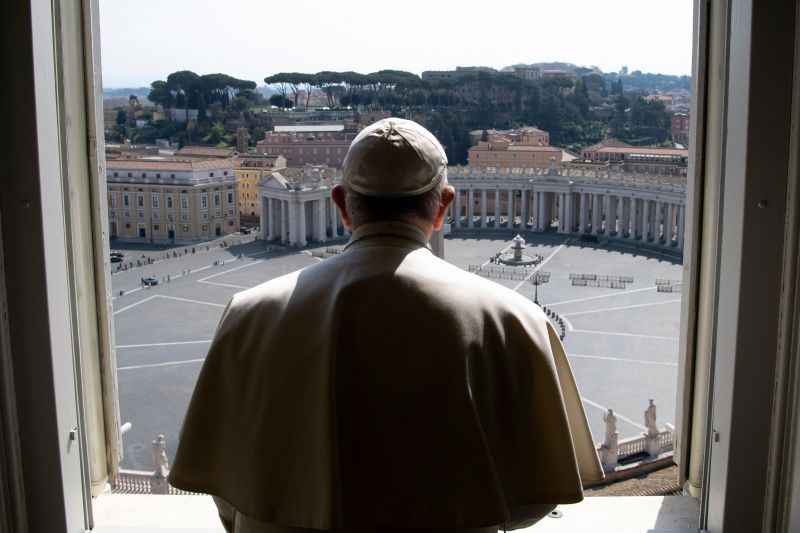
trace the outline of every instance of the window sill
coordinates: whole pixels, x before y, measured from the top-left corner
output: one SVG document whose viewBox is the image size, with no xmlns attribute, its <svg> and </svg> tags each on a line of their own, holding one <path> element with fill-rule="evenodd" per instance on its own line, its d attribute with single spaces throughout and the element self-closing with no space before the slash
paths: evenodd
<svg viewBox="0 0 800 533">
<path fill-rule="evenodd" d="M 523 531 L 550 533 L 696 533 L 699 511 L 698 500 L 687 496 L 652 497 L 589 497 L 579 504 L 562 506 L 557 509 L 562 513 L 561 519 L 546 518 L 537 524 Z M 106 495 L 93 499 L 93 507 L 95 522 L 94 533 L 146 533 L 174 531 L 184 533 L 224 533 L 211 497 L 205 496 Z"/>
</svg>

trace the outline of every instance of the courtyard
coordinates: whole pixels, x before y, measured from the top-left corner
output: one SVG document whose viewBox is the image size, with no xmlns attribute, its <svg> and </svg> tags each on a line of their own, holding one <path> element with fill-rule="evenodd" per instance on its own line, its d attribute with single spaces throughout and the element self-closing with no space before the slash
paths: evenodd
<svg viewBox="0 0 800 533">
<path fill-rule="evenodd" d="M 596 245 L 584 245 L 559 235 L 527 233 L 525 253 L 543 257 L 536 270 L 550 273 L 549 282 L 538 287 L 538 301 L 560 316 L 564 325 L 564 343 L 578 383 L 594 439 L 602 442 L 604 432 L 603 413 L 610 407 L 616 412 L 620 439 L 637 436 L 644 430 L 643 412 L 652 398 L 658 407 L 658 426 L 674 422 L 680 316 L 680 292 L 660 292 L 655 283 L 678 283 L 682 267 L 675 260 L 653 254 L 643 255 Z M 321 260 L 322 252 L 343 246 L 341 242 L 303 250 L 271 246 L 258 241 L 237 246 L 198 251 L 113 275 L 114 306 L 121 419 L 133 426 L 124 436 L 124 468 L 147 470 L 152 467 L 151 442 L 157 434 L 165 434 L 171 459 L 190 397 L 217 323 L 231 295 Z M 511 246 L 512 232 L 453 234 L 445 240 L 445 259 L 464 269 L 486 267 L 491 257 Z M 529 276 L 502 279 L 489 278 L 533 300 L 535 288 Z M 573 285 L 572 276 L 625 278 L 624 288 Z M 141 277 L 155 276 L 161 283 L 153 287 L 141 288 Z"/>
</svg>

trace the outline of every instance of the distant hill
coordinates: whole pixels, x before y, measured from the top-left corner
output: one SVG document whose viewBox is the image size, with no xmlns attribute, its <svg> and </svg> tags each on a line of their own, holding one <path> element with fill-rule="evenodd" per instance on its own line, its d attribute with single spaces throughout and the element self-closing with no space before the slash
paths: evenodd
<svg viewBox="0 0 800 533">
<path fill-rule="evenodd" d="M 578 76 L 582 76 L 592 73 L 601 74 L 608 83 L 622 79 L 624 91 L 640 91 L 646 93 L 652 93 L 656 91 L 691 90 L 691 76 L 682 76 L 636 71 L 626 74 L 612 73 L 605 73 L 596 66 L 586 67 L 564 62 L 541 62 L 529 64 L 519 63 L 501 69 L 507 72 L 520 67 L 537 67 L 543 70 L 562 70 L 573 73 Z"/>
<path fill-rule="evenodd" d="M 504 71 L 511 71 L 516 68 L 525 67 L 535 67 L 544 70 L 562 70 L 575 73 L 577 75 L 583 75 L 591 73 L 603 74 L 599 68 L 594 66 L 588 67 L 581 66 L 566 62 L 556 62 L 541 62 L 529 64 L 520 63 L 509 66 L 502 69 Z"/>
<path fill-rule="evenodd" d="M 680 90 L 691 91 L 691 77 L 654 73 L 644 73 L 640 71 L 634 71 L 626 75 L 620 75 L 616 73 L 608 73 L 603 75 L 607 82 L 612 82 L 621 79 L 625 91 L 640 91 L 646 93 L 662 92 Z"/>
<path fill-rule="evenodd" d="M 115 97 L 128 97 L 132 94 L 140 98 L 145 97 L 150 93 L 150 87 L 137 87 L 135 88 L 103 88 L 103 94 L 104 98 Z"/>
</svg>

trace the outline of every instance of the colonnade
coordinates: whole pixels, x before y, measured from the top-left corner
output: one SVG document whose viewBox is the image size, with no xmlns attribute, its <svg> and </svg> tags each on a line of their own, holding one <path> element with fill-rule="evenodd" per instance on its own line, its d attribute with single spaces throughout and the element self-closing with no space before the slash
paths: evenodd
<svg viewBox="0 0 800 533">
<path fill-rule="evenodd" d="M 545 232 L 552 231 L 564 234 L 589 235 L 683 249 L 685 221 L 685 179 L 598 172 L 574 171 L 503 169 L 500 173 L 475 169 L 455 167 L 448 170 L 450 184 L 458 191 L 449 211 L 452 229 L 504 228 Z M 331 197 L 328 185 L 292 187 L 284 180 L 272 180 L 261 185 L 261 239 L 297 246 L 306 246 L 310 241 L 322 242 L 347 235 Z"/>
<path fill-rule="evenodd" d="M 321 190 L 312 190 L 313 195 L 304 195 L 305 191 L 280 191 L 280 194 L 274 196 L 262 191 L 261 230 L 261 238 L 268 241 L 278 240 L 283 244 L 298 246 L 306 246 L 310 241 L 322 242 L 344 236 L 347 232 L 342 224 L 338 211 L 329 195 L 319 194 Z"/>
<path fill-rule="evenodd" d="M 456 189 L 456 197 L 450 210 L 452 228 L 513 228 L 522 230 L 551 231 L 567 234 L 587 234 L 674 247 L 682 250 L 685 224 L 685 210 L 682 194 L 665 194 L 653 191 L 595 186 L 589 187 L 554 186 L 550 184 L 497 185 L 485 187 L 451 180 Z"/>
</svg>

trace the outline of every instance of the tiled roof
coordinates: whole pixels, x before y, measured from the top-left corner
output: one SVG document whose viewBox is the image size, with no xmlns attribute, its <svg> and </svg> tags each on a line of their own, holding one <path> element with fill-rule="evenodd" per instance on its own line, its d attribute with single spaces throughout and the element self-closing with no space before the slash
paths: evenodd
<svg viewBox="0 0 800 533">
<path fill-rule="evenodd" d="M 603 147 L 593 151 L 597 153 L 618 153 L 634 155 L 652 155 L 673 156 L 688 157 L 688 149 L 664 148 L 642 147 L 632 147 Z"/>
<path fill-rule="evenodd" d="M 205 146 L 185 146 L 176 152 L 176 156 L 206 157 L 226 158 L 232 156 L 235 152 L 235 148 L 224 148 Z"/>
<path fill-rule="evenodd" d="M 508 151 L 518 151 L 541 152 L 560 152 L 562 149 L 552 146 L 546 146 L 524 145 L 520 145 L 512 144 L 508 147 Z"/>
</svg>

